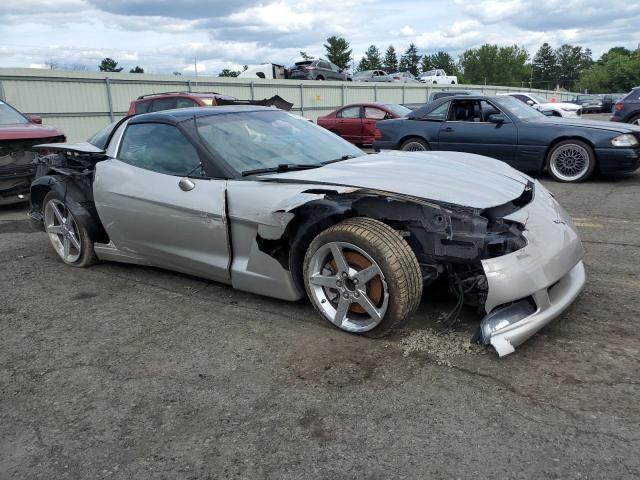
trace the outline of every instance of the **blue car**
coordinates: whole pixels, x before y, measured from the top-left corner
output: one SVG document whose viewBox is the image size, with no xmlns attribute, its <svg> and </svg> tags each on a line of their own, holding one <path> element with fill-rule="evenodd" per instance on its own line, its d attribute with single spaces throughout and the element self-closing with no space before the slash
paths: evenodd
<svg viewBox="0 0 640 480">
<path fill-rule="evenodd" d="M 376 124 L 381 136 L 373 144 L 374 149 L 393 149 L 409 151 L 440 150 L 468 152 L 501 160 L 522 171 L 539 173 L 546 169 L 555 180 L 563 182 L 577 182 L 584 181 L 597 171 L 603 173 L 632 172 L 640 167 L 640 127 L 609 122 L 548 117 L 516 99 L 508 96 L 490 97 L 480 96 L 444 97 L 414 111 L 405 118 L 380 121 Z"/>
</svg>

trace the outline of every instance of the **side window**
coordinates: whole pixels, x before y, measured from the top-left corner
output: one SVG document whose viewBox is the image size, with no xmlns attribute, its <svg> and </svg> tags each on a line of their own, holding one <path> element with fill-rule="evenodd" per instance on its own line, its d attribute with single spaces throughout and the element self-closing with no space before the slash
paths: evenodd
<svg viewBox="0 0 640 480">
<path fill-rule="evenodd" d="M 370 119 L 380 120 L 384 119 L 387 115 L 387 113 L 380 109 L 371 107 L 365 107 L 365 118 Z"/>
<path fill-rule="evenodd" d="M 463 122 L 480 122 L 482 117 L 480 103 L 477 101 L 454 101 L 451 111 L 449 115 L 449 120 Z"/>
<path fill-rule="evenodd" d="M 351 119 L 355 119 L 360 118 L 360 107 L 358 106 L 352 106 L 354 107 L 349 107 L 344 109 L 339 112 L 335 115 L 339 118 Z"/>
<path fill-rule="evenodd" d="M 444 120 L 447 118 L 447 114 L 449 110 L 450 102 L 446 102 L 441 105 L 437 107 L 429 113 L 427 114 L 425 118 L 437 120 Z"/>
<path fill-rule="evenodd" d="M 177 108 L 177 98 L 163 98 L 154 100 L 150 111 L 153 112 L 165 110 L 173 109 Z"/>
<path fill-rule="evenodd" d="M 198 107 L 198 103 L 197 105 L 196 102 L 191 99 L 187 98 L 177 98 L 177 103 L 175 108 L 185 108 Z"/>
<path fill-rule="evenodd" d="M 319 67 L 317 68 L 330 69 L 330 65 L 328 63 L 320 61 L 317 66 Z"/>
<path fill-rule="evenodd" d="M 488 122 L 489 116 L 495 114 L 500 114 L 501 112 L 493 105 L 483 100 L 482 102 L 481 100 L 482 120 L 484 122 Z"/>
<path fill-rule="evenodd" d="M 513 96 L 522 102 L 525 103 L 526 103 L 530 100 L 527 96 L 518 94 L 516 95 Z"/>
<path fill-rule="evenodd" d="M 205 173 L 199 168 L 201 164 L 199 156 L 195 148 L 176 126 L 156 123 L 130 124 L 124 133 L 118 155 L 119 159 L 134 166 L 165 174 L 182 176 L 186 175 L 193 176 L 201 176 Z"/>
<path fill-rule="evenodd" d="M 147 111 L 151 103 L 150 99 L 145 101 L 141 101 L 136 103 L 135 106 L 135 114 L 139 114 L 148 112 Z"/>
</svg>

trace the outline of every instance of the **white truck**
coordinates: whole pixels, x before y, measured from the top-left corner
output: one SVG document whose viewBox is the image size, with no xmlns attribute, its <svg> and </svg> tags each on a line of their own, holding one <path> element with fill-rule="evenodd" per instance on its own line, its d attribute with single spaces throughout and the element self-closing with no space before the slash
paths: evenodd
<svg viewBox="0 0 640 480">
<path fill-rule="evenodd" d="M 458 84 L 457 76 L 450 76 L 446 74 L 444 70 L 440 69 L 436 69 L 421 73 L 418 78 L 420 82 L 428 84 Z"/>
<path fill-rule="evenodd" d="M 254 65 L 249 67 L 244 71 L 239 74 L 239 77 L 250 78 L 273 79 L 283 79 L 287 78 L 287 71 L 285 67 L 281 65 L 269 63 L 264 64 Z"/>
</svg>

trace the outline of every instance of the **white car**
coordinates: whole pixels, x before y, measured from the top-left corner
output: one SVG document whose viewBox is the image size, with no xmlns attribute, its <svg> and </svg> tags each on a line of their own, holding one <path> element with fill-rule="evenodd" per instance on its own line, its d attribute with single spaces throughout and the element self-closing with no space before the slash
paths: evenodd
<svg viewBox="0 0 640 480">
<path fill-rule="evenodd" d="M 581 117 L 582 113 L 582 107 L 579 105 L 571 103 L 557 102 L 549 102 L 544 98 L 534 93 L 516 92 L 511 92 L 509 93 L 498 93 L 498 95 L 507 95 L 512 96 L 525 103 L 542 112 L 547 111 L 551 111 L 553 116 L 558 116 L 568 118 L 574 118 Z"/>
<path fill-rule="evenodd" d="M 419 81 L 423 83 L 432 84 L 458 84 L 457 76 L 453 76 L 447 75 L 445 71 L 441 69 L 437 69 L 421 73 L 419 76 Z"/>
</svg>

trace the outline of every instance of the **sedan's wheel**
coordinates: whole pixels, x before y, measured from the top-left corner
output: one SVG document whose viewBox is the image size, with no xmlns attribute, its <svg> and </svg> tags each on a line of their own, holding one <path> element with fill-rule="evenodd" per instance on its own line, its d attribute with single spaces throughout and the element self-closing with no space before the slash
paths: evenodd
<svg viewBox="0 0 640 480">
<path fill-rule="evenodd" d="M 416 138 L 409 138 L 402 143 L 401 148 L 402 151 L 426 151 L 430 150 L 428 144 L 424 140 Z"/>
<path fill-rule="evenodd" d="M 638 116 L 636 116 L 630 119 L 629 123 L 631 124 L 640 126 L 640 115 Z"/>
<path fill-rule="evenodd" d="M 79 222 L 56 193 L 51 192 L 44 198 L 44 222 L 45 230 L 55 251 L 65 263 L 73 266 L 82 267 L 88 266 L 94 263 L 96 259 L 93 247 L 93 242 L 84 226 Z"/>
<path fill-rule="evenodd" d="M 316 80 L 320 81 L 324 81 L 324 77 L 323 76 L 319 76 L 315 78 L 317 79 Z"/>
<path fill-rule="evenodd" d="M 413 252 L 400 234 L 384 223 L 368 218 L 361 217 L 346 220 L 322 232 L 314 239 L 306 253 L 303 273 L 306 290 L 314 306 L 323 317 L 337 327 L 348 332 L 364 334 L 375 337 L 384 335 L 407 319 L 408 315 L 417 308 L 421 298 L 422 286 L 421 270 Z"/>
<path fill-rule="evenodd" d="M 566 140 L 555 145 L 549 153 L 547 161 L 550 174 L 557 180 L 563 182 L 580 182 L 586 180 L 593 172 L 596 166 L 596 162 L 594 154 L 590 146 L 584 142 L 577 140 Z"/>
</svg>

